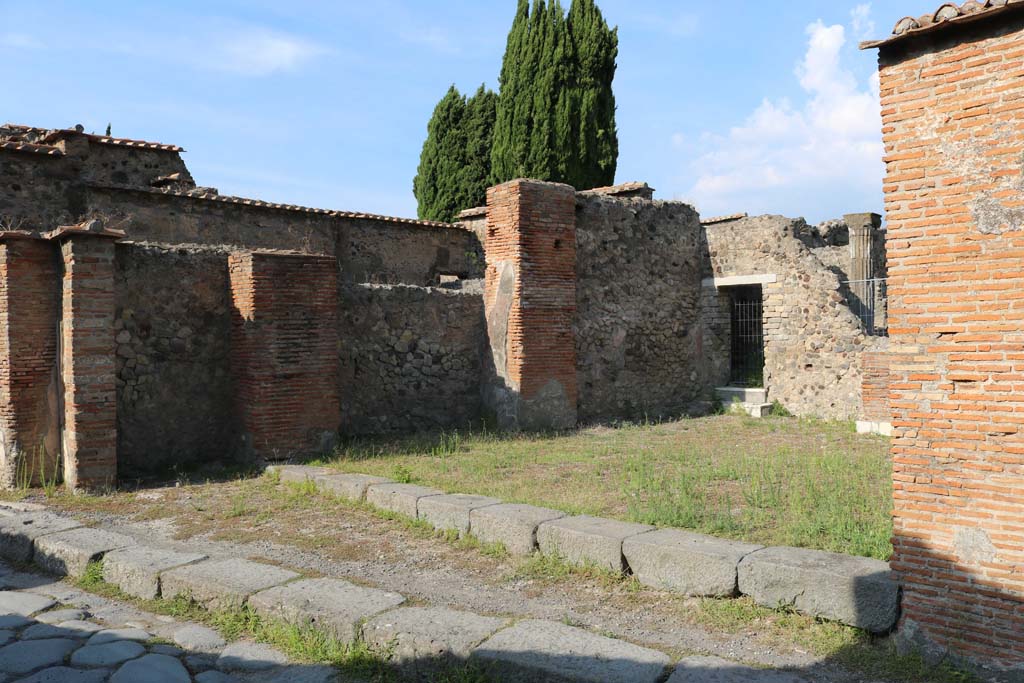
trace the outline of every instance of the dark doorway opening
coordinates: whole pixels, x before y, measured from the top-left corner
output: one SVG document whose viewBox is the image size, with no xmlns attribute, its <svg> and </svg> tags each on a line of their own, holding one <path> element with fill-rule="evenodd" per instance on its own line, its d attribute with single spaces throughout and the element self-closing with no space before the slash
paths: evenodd
<svg viewBox="0 0 1024 683">
<path fill-rule="evenodd" d="M 763 297 L 761 285 L 752 285 L 729 288 L 731 302 L 731 328 L 730 385 L 740 387 L 763 387 L 764 377 Z"/>
</svg>

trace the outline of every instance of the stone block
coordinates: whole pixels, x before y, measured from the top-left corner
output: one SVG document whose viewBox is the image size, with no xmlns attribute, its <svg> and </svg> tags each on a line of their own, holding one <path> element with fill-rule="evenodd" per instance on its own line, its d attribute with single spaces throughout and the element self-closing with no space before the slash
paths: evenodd
<svg viewBox="0 0 1024 683">
<path fill-rule="evenodd" d="M 427 496 L 443 495 L 442 491 L 426 487 L 409 484 L 389 484 L 370 485 L 366 492 L 366 501 L 379 508 L 407 516 L 415 520 L 418 515 L 418 501 Z"/>
<path fill-rule="evenodd" d="M 409 607 L 389 611 L 375 617 L 364 624 L 362 628 L 363 640 L 369 645 L 382 651 L 389 651 L 394 662 L 402 666 L 414 666 L 418 669 L 429 663 L 455 659 L 466 660 L 474 648 L 508 623 L 507 619 L 490 617 L 438 607 Z"/>
<path fill-rule="evenodd" d="M 425 497 L 418 502 L 418 518 L 432 524 L 436 529 L 458 531 L 460 537 L 468 533 L 470 528 L 470 513 L 475 509 L 496 505 L 502 502 L 497 499 L 483 496 L 463 494 L 449 494 Z"/>
<path fill-rule="evenodd" d="M 229 559 L 216 561 L 206 561 L 165 571 L 161 576 L 161 592 L 165 600 L 180 595 L 189 596 L 207 608 L 237 608 L 243 606 L 252 594 L 283 584 L 299 577 L 296 572 L 243 559 Z"/>
<path fill-rule="evenodd" d="M 654 588 L 679 592 L 691 596 L 730 597 L 737 593 L 737 568 L 743 557 L 764 547 L 762 546 L 721 539 L 674 529 L 663 529 L 629 538 L 623 542 L 623 553 L 633 574 L 640 583 Z"/>
<path fill-rule="evenodd" d="M 297 483 L 301 484 L 307 481 L 312 481 L 318 476 L 327 474 L 331 471 L 326 468 L 298 465 L 271 465 L 266 468 L 266 472 L 276 473 L 282 483 Z"/>
<path fill-rule="evenodd" d="M 738 568 L 738 584 L 740 592 L 751 597 L 760 604 L 768 607 L 791 606 L 803 613 L 836 621 L 877 633 L 889 632 L 897 618 L 899 588 L 886 563 L 879 560 L 798 548 L 776 547 L 758 551 L 744 557 Z"/>
<path fill-rule="evenodd" d="M 558 623 L 535 620 L 526 620 L 498 632 L 473 651 L 472 659 L 483 664 L 496 679 L 508 683 L 533 683 L 539 680 L 552 683 L 654 683 L 660 680 L 670 662 L 669 657 L 663 653 Z"/>
<path fill-rule="evenodd" d="M 48 512 L 25 512 L 8 517 L 0 518 L 0 557 L 16 562 L 25 563 L 31 561 L 34 549 L 34 540 L 43 536 L 81 527 L 77 521 Z"/>
<path fill-rule="evenodd" d="M 0 591 L 0 615 L 25 617 L 29 617 L 37 613 L 50 608 L 56 604 L 54 600 L 46 596 L 29 593 L 13 591 Z M 4 624 L 2 628 L 19 628 L 25 625 L 23 620 L 16 624 Z"/>
<path fill-rule="evenodd" d="M 759 669 L 715 657 L 701 656 L 691 656 L 681 660 L 667 683 L 808 683 L 806 679 L 795 674 L 783 671 Z"/>
<path fill-rule="evenodd" d="M 305 579 L 257 593 L 249 599 L 250 606 L 259 614 L 299 625 L 311 623 L 328 632 L 343 643 L 351 643 L 357 638 L 359 625 L 365 619 L 398 606 L 404 602 L 404 597 L 399 594 L 358 586 L 342 580 L 325 578 L 321 579 Z"/>
<path fill-rule="evenodd" d="M 556 510 L 520 504 L 502 504 L 475 509 L 470 512 L 470 533 L 482 541 L 489 543 L 501 543 L 512 555 L 530 555 L 537 549 L 537 531 L 540 524 L 565 517 L 564 513 Z"/>
<path fill-rule="evenodd" d="M 85 528 L 78 528 L 41 537 L 35 541 L 34 561 L 36 565 L 53 574 L 78 577 L 84 574 L 90 562 L 100 559 L 109 551 L 134 545 L 136 541 L 132 537 L 99 529 Z"/>
<path fill-rule="evenodd" d="M 575 516 L 541 523 L 537 531 L 538 546 L 543 554 L 556 555 L 574 564 L 589 564 L 615 572 L 623 572 L 626 566 L 622 551 L 622 544 L 625 539 L 655 530 L 652 526 L 586 516 Z"/>
<path fill-rule="evenodd" d="M 125 593 L 143 599 L 154 599 L 160 595 L 160 576 L 162 572 L 178 567 L 195 563 L 207 559 L 205 555 L 165 550 L 137 545 L 107 553 L 103 565 L 105 581 L 117 586 Z"/>
<path fill-rule="evenodd" d="M 362 474 L 334 473 L 328 473 L 315 476 L 314 480 L 319 489 L 330 494 L 353 501 L 361 501 L 365 499 L 367 490 L 371 485 L 395 483 L 386 478 Z"/>
</svg>

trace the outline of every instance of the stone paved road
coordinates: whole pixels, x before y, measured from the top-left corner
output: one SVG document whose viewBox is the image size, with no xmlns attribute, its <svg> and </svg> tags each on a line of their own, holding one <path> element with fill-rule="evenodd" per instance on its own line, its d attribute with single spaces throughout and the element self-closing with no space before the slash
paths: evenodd
<svg viewBox="0 0 1024 683">
<path fill-rule="evenodd" d="M 290 663 L 285 655 L 265 645 L 246 642 L 227 644 L 217 632 L 200 625 L 176 621 L 168 617 L 143 612 L 116 602 L 100 598 L 38 574 L 18 572 L 0 562 L 0 683 L 325 683 L 336 680 L 333 668 Z"/>
</svg>

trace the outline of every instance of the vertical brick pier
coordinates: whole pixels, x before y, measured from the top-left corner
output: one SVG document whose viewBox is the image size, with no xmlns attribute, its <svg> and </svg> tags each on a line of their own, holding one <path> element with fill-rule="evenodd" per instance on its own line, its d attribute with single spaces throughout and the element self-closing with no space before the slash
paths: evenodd
<svg viewBox="0 0 1024 683">
<path fill-rule="evenodd" d="M 258 455 L 270 459 L 282 459 L 298 453 L 318 451 L 330 445 L 340 426 L 338 328 L 338 281 L 337 262 L 333 257 L 268 253 L 239 252 L 229 256 L 229 271 L 234 309 L 232 332 L 232 371 L 235 377 L 238 413 L 248 446 Z"/>
<path fill-rule="evenodd" d="M 575 190 L 567 185 L 517 179 L 487 190 L 486 274 L 485 309 L 496 378 L 486 397 L 502 428 L 532 430 L 573 427 L 577 418 L 577 378 L 573 326 L 576 309 L 576 285 Z"/>
</svg>

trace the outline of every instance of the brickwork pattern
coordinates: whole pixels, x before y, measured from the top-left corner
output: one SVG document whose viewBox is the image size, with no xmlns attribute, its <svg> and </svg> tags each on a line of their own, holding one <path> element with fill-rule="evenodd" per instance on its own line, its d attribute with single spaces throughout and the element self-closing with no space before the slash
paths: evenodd
<svg viewBox="0 0 1024 683">
<path fill-rule="evenodd" d="M 61 354 L 61 368 L 64 387 L 64 425 L 63 436 L 64 480 L 70 488 L 98 489 L 115 484 L 117 473 L 116 440 L 116 379 L 114 328 L 115 304 L 114 266 L 114 241 L 109 238 L 85 235 L 68 238 L 62 243 L 63 273 L 63 312 Z"/>
<path fill-rule="evenodd" d="M 236 384 L 236 399 L 241 424 L 254 451 L 267 458 L 285 458 L 298 452 L 313 452 L 325 447 L 324 439 L 336 434 L 340 423 L 338 335 L 338 278 L 336 260 L 332 257 L 241 252 L 230 255 L 228 264 L 233 304 L 231 365 Z"/>
<path fill-rule="evenodd" d="M 59 446 L 56 436 L 59 425 L 56 401 L 52 395 L 56 390 L 57 327 L 58 323 L 57 256 L 52 244 L 39 240 L 13 238 L 0 242 L 0 490 L 30 481 L 36 485 L 43 478 L 52 479 L 58 466 Z"/>
<path fill-rule="evenodd" d="M 891 409 L 889 397 L 890 392 L 892 359 L 889 353 L 882 351 L 865 352 L 861 357 L 862 380 L 861 403 L 862 401 L 861 419 L 874 422 L 889 422 L 891 418 Z"/>
<path fill-rule="evenodd" d="M 882 48 L 880 60 L 883 126 L 887 171 L 885 183 L 890 273 L 890 331 L 894 348 L 891 401 L 894 428 L 895 528 L 893 567 L 904 586 L 903 632 L 923 644 L 996 665 L 1024 667 L 1024 414 L 1024 205 L 1021 160 L 1024 142 L 1024 18 L 1018 13 L 932 39 Z"/>
<path fill-rule="evenodd" d="M 488 189 L 488 227 L 486 245 L 485 309 L 492 333 L 491 341 L 498 377 L 505 382 L 517 405 L 515 418 L 521 427 L 532 421 L 525 415 L 532 412 L 547 412 L 535 426 L 572 426 L 576 420 L 577 385 L 573 327 L 576 310 L 576 285 L 575 190 L 567 185 L 517 180 Z M 494 335 L 496 319 L 500 319 L 502 330 Z M 553 424 L 543 424 L 549 418 Z"/>
</svg>

